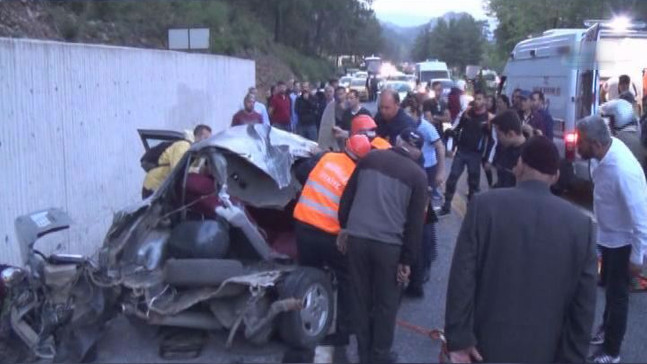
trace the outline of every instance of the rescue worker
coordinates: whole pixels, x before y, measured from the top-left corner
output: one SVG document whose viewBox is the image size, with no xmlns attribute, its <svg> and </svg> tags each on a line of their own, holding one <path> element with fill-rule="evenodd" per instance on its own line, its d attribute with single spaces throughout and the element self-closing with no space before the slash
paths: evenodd
<svg viewBox="0 0 647 364">
<path fill-rule="evenodd" d="M 190 131 L 185 131 L 184 139 L 175 142 L 165 149 L 159 157 L 157 167 L 148 171 L 145 177 L 142 190 L 142 198 L 145 199 L 152 195 L 162 184 L 184 155 L 189 149 L 192 143 L 207 139 L 211 136 L 211 129 L 209 126 L 200 124 L 194 130 L 192 135 Z"/>
<path fill-rule="evenodd" d="M 347 140 L 344 152 L 331 152 L 323 154 L 314 168 L 309 174 L 294 212 L 296 234 L 299 263 L 303 265 L 321 268 L 325 265 L 333 269 L 339 284 L 339 291 L 338 302 L 339 312 L 336 335 L 327 339 L 329 345 L 346 346 L 349 342 L 351 311 L 349 295 L 350 283 L 349 284 L 347 258 L 337 248 L 336 241 L 341 229 L 338 217 L 339 202 L 346 185 L 355 168 L 357 161 L 369 153 L 371 148 L 368 138 L 363 135 L 354 135 Z"/>
<path fill-rule="evenodd" d="M 350 136 L 359 134 L 367 136 L 371 144 L 372 149 L 376 149 L 381 150 L 390 149 L 392 146 L 387 140 L 381 137 L 377 136 L 377 124 L 371 116 L 367 115 L 358 115 L 352 119 L 351 124 L 351 131 Z"/>
</svg>

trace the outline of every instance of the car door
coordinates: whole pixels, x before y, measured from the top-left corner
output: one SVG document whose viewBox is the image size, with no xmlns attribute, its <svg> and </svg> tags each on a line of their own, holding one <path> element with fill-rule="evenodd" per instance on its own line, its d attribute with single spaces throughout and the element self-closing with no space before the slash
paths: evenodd
<svg viewBox="0 0 647 364">
<path fill-rule="evenodd" d="M 147 151 L 159 144 L 163 142 L 170 141 L 175 141 L 184 139 L 184 134 L 181 132 L 166 130 L 142 129 L 137 129 L 138 133 L 145 149 Z"/>
<path fill-rule="evenodd" d="M 583 34 L 580 45 L 579 59 L 576 60 L 578 68 L 578 75 L 576 91 L 576 120 L 595 114 L 599 104 L 598 100 L 599 86 L 599 73 L 597 61 L 597 46 L 600 34 L 600 24 L 594 24 Z"/>
</svg>

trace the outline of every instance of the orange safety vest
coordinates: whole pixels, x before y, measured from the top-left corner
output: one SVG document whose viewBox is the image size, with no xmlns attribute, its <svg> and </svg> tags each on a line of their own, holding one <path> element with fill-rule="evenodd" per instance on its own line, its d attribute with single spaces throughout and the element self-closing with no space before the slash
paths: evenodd
<svg viewBox="0 0 647 364">
<path fill-rule="evenodd" d="M 374 149 L 382 150 L 389 149 L 393 146 L 386 140 L 380 137 L 377 137 L 372 140 L 371 145 Z"/>
<path fill-rule="evenodd" d="M 294 211 L 294 218 L 299 221 L 315 227 L 333 235 L 338 235 L 341 229 L 338 219 L 339 202 L 346 185 L 356 166 L 355 162 L 347 154 L 330 152 L 324 155 L 309 175 Z"/>
</svg>

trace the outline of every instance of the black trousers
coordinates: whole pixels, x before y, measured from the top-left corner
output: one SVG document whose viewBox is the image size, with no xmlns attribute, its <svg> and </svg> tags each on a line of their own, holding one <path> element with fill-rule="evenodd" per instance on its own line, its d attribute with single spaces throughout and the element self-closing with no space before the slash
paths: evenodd
<svg viewBox="0 0 647 364">
<path fill-rule="evenodd" d="M 312 226 L 297 221 L 295 225 L 295 229 L 299 259 L 299 264 L 314 267 L 321 269 L 325 266 L 329 267 L 334 271 L 338 284 L 338 309 L 336 333 L 342 337 L 347 336 L 351 333 L 351 316 L 352 312 L 351 305 L 352 304 L 349 293 L 350 289 L 350 285 L 348 269 L 348 257 L 340 253 L 336 244 L 336 235 L 329 234 Z"/>
<path fill-rule="evenodd" d="M 626 330 L 627 325 L 630 285 L 631 278 L 629 270 L 629 265 L 631 250 L 631 245 L 618 248 L 613 248 L 599 247 L 602 253 L 602 260 L 601 275 L 606 287 L 606 301 L 602 324 L 605 334 L 604 348 L 606 353 L 613 356 L 618 356 L 620 352 L 621 346 Z"/>
<path fill-rule="evenodd" d="M 493 179 L 493 174 L 492 169 L 488 170 L 485 170 L 485 174 L 487 181 L 489 187 L 492 187 L 494 182 Z M 482 165 L 485 169 L 485 166 L 488 162 L 487 158 L 483 158 L 482 161 Z"/>
<path fill-rule="evenodd" d="M 435 223 L 429 223 L 423 226 L 423 230 L 422 252 L 418 256 L 418 260 L 411 267 L 411 276 L 409 285 L 413 288 L 416 287 L 422 288 L 424 281 L 425 271 L 429 270 L 433 261 L 435 261 L 437 254 L 437 249 L 436 230 Z"/>
<path fill-rule="evenodd" d="M 450 174 L 446 183 L 445 200 L 445 207 L 447 208 L 451 206 L 451 202 L 455 193 L 457 183 L 465 168 L 467 165 L 468 175 L 468 182 L 469 192 L 468 199 L 478 192 L 480 183 L 481 155 L 475 152 L 466 152 L 458 150 L 452 162 Z"/>
<path fill-rule="evenodd" d="M 436 228 L 435 224 L 439 221 L 433 209 L 433 204 L 429 204 L 428 218 L 423 228 L 423 242 L 422 246 L 423 250 L 423 267 L 427 269 L 431 266 L 431 263 L 437 258 L 437 241 Z M 437 188 L 435 180 L 438 164 L 425 169 L 428 181 L 428 186 L 433 190 Z"/>
<path fill-rule="evenodd" d="M 355 331 L 357 337 L 359 354 L 361 363 L 388 363 L 393 342 L 396 319 L 401 295 L 401 287 L 397 281 L 397 270 L 400 257 L 401 247 L 367 239 L 349 236 L 348 241 L 348 252 L 350 276 L 355 312 L 353 316 Z"/>
</svg>

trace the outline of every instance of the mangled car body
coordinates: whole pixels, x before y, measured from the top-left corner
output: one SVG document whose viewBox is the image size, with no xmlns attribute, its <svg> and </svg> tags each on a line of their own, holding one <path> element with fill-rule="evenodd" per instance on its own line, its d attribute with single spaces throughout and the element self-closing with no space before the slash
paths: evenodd
<svg viewBox="0 0 647 364">
<path fill-rule="evenodd" d="M 275 332 L 289 345 L 297 347 L 312 347 L 329 332 L 335 312 L 334 294 L 329 275 L 321 270 L 295 266 L 294 261 L 296 251 L 291 221 L 291 210 L 301 187 L 292 175 L 292 167 L 303 158 L 310 157 L 316 144 L 300 137 L 263 125 L 247 125 L 230 128 L 208 139 L 193 145 L 163 184 L 149 199 L 116 214 L 98 255 L 98 262 L 87 268 L 89 280 L 94 286 L 110 291 L 111 303 L 132 320 L 140 323 L 211 330 L 228 330 L 230 346 L 235 335 L 240 334 L 253 343 L 266 343 Z M 154 139 L 155 131 L 140 131 L 144 140 L 147 133 Z"/>
</svg>

